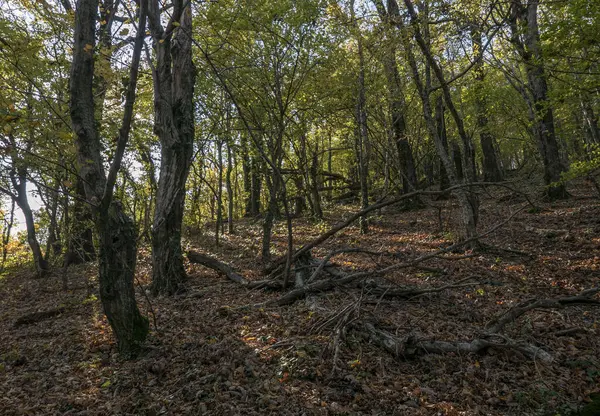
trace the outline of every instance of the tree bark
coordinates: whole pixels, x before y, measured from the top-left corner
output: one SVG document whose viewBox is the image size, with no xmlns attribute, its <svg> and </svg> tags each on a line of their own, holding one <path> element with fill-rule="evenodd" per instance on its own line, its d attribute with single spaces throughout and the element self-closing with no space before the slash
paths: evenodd
<svg viewBox="0 0 600 416">
<path fill-rule="evenodd" d="M 412 149 L 407 138 L 406 129 L 405 113 L 406 105 L 402 91 L 402 86 L 396 60 L 396 48 L 389 38 L 388 40 L 389 44 L 384 51 L 384 69 L 386 77 L 388 89 L 390 105 L 390 112 L 392 124 L 392 131 L 398 154 L 398 162 L 400 170 L 404 193 L 410 192 L 417 189 L 417 178 L 414 159 Z M 376 0 L 375 3 L 380 18 L 386 26 L 393 27 L 387 12 L 381 0 Z"/>
<path fill-rule="evenodd" d="M 196 70 L 192 61 L 192 44 L 190 36 L 192 25 L 191 6 L 187 2 L 184 8 L 183 0 L 178 0 L 174 3 L 173 16 L 166 31 L 162 28 L 158 0 L 151 0 L 149 8 L 149 23 L 154 42 L 156 57 L 156 64 L 153 71 L 155 124 L 153 129 L 161 144 L 161 162 L 155 212 L 152 231 L 152 251 L 153 265 L 152 288 L 153 294 L 174 294 L 186 277 L 181 246 L 181 229 L 183 217 L 185 194 L 185 186 L 191 165 L 195 129 L 194 122 L 194 86 Z M 174 22 L 180 23 L 178 29 L 171 28 Z"/>
<path fill-rule="evenodd" d="M 548 97 L 548 88 L 542 53 L 537 14 L 539 0 L 527 0 L 525 4 L 520 0 L 512 0 L 510 18 L 511 32 L 511 39 L 525 65 L 530 92 L 533 98 L 538 144 L 544 167 L 544 181 L 547 186 L 546 195 L 550 200 L 565 199 L 569 196 L 564 183 L 558 183 L 561 178 L 561 173 L 567 170 L 560 157 L 558 142 L 556 138 L 552 105 Z"/>
<path fill-rule="evenodd" d="M 99 272 L 100 296 L 104 311 L 117 339 L 119 351 L 125 357 L 135 356 L 139 351 L 148 331 L 148 321 L 140 314 L 135 300 L 134 281 L 136 250 L 135 232 L 131 220 L 123 213 L 120 203 L 113 200 L 114 185 L 129 136 L 140 57 L 144 37 L 147 5 L 145 0 L 140 0 L 140 15 L 137 34 L 134 47 L 122 123 L 117 140 L 116 151 L 107 176 L 104 170 L 104 161 L 102 157 L 102 148 L 96 122 L 93 90 L 96 28 L 98 8 L 98 0 L 79 0 L 75 14 L 75 24 L 73 54 L 70 82 L 70 110 L 72 125 L 76 138 L 79 177 L 83 180 L 87 200 L 92 206 L 99 243 Z"/>
<path fill-rule="evenodd" d="M 473 44 L 475 64 L 473 68 L 475 75 L 475 88 L 477 116 L 477 124 L 479 131 L 480 141 L 483 157 L 483 165 L 484 181 L 489 182 L 497 182 L 502 180 L 502 174 L 500 170 L 494 145 L 494 138 L 490 132 L 488 120 L 488 109 L 487 102 L 484 90 L 485 75 L 484 62 L 482 58 L 483 50 L 481 31 L 479 27 L 475 26 L 471 32 L 471 36 Z"/>
<path fill-rule="evenodd" d="M 356 125 L 356 139 L 358 170 L 360 186 L 361 205 L 361 209 L 365 209 L 369 204 L 369 144 L 366 103 L 365 78 L 365 62 L 363 46 L 363 39 L 359 26 L 355 21 L 354 0 L 351 0 L 350 5 L 351 20 L 357 33 L 357 44 L 359 63 L 359 67 L 357 81 Z M 359 223 L 360 233 L 364 234 L 368 232 L 368 218 L 365 216 L 360 218 Z"/>
</svg>

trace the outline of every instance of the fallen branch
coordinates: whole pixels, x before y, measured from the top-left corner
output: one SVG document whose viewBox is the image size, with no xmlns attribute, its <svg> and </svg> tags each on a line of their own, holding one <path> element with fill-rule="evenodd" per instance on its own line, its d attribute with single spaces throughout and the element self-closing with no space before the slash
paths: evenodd
<svg viewBox="0 0 600 416">
<path fill-rule="evenodd" d="M 542 309 L 559 308 L 574 305 L 589 305 L 600 306 L 600 301 L 592 299 L 593 296 L 600 292 L 600 286 L 595 288 L 589 289 L 575 296 L 553 299 L 543 299 L 539 300 L 531 299 L 521 303 L 508 311 L 488 324 L 487 331 L 491 333 L 498 333 L 509 323 L 514 321 L 527 312 L 534 309 Z"/>
<path fill-rule="evenodd" d="M 225 264 L 214 258 L 204 254 L 197 252 L 193 251 L 189 251 L 187 254 L 188 260 L 192 263 L 200 264 L 216 271 L 220 274 L 224 275 L 231 280 L 237 283 L 244 285 L 248 285 L 248 281 L 243 277 L 235 272 L 229 265 Z"/>
<path fill-rule="evenodd" d="M 533 345 L 520 343 L 498 334 L 488 334 L 483 338 L 479 338 L 469 342 L 455 341 L 457 342 L 439 341 L 434 341 L 418 339 L 415 335 L 410 335 L 404 338 L 399 338 L 386 331 L 377 328 L 372 323 L 364 322 L 363 327 L 371 340 L 377 345 L 390 353 L 397 358 L 412 358 L 421 354 L 433 354 L 454 353 L 458 354 L 471 353 L 480 353 L 489 348 L 501 349 L 519 351 L 530 359 L 550 362 L 553 360 L 551 355 L 542 349 Z M 489 337 L 499 338 L 501 341 L 492 341 Z"/>
<path fill-rule="evenodd" d="M 31 324 L 60 315 L 68 309 L 65 307 L 59 307 L 51 310 L 30 313 L 20 317 L 16 320 L 13 326 L 14 328 L 21 326 Z"/>
<path fill-rule="evenodd" d="M 407 193 L 393 199 L 376 203 L 357 212 L 341 223 L 332 227 L 331 229 L 321 235 L 311 242 L 304 245 L 294 252 L 290 261 L 295 262 L 301 256 L 315 247 L 321 244 L 362 217 L 369 213 L 401 202 L 405 200 L 413 198 L 417 196 L 430 195 L 438 195 L 447 193 L 461 188 L 479 186 L 499 186 L 509 188 L 508 183 L 484 182 L 479 182 L 475 183 L 459 184 L 450 187 L 442 191 L 431 191 L 419 190 Z M 286 257 L 281 257 L 273 262 L 267 271 L 270 272 L 276 269 L 286 262 Z"/>
<path fill-rule="evenodd" d="M 329 290 L 335 287 L 348 284 L 361 278 L 367 277 L 382 276 L 390 272 L 405 268 L 413 267 L 424 261 L 454 250 L 471 242 L 479 239 L 493 232 L 508 222 L 519 212 L 526 207 L 523 206 L 512 214 L 505 220 L 497 224 L 485 232 L 442 249 L 421 256 L 409 262 L 392 265 L 379 270 L 359 272 L 347 275 L 344 277 L 337 279 L 320 280 L 289 292 L 281 298 L 268 302 L 269 305 L 274 305 L 281 306 L 290 304 L 310 293 Z"/>
<path fill-rule="evenodd" d="M 381 297 L 391 297 L 412 298 L 423 295 L 442 292 L 443 290 L 479 285 L 483 283 L 475 282 L 465 283 L 477 277 L 474 276 L 470 276 L 453 284 L 449 284 L 436 288 L 421 289 L 415 288 L 401 288 L 377 286 L 369 290 L 370 293 Z"/>
</svg>

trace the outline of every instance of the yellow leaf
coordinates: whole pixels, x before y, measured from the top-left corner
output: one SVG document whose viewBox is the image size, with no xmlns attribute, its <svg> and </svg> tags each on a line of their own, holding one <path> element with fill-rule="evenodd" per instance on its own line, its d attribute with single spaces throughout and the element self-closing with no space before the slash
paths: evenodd
<svg viewBox="0 0 600 416">
<path fill-rule="evenodd" d="M 86 44 L 84 48 L 85 53 L 86 52 L 90 52 L 93 48 L 93 45 L 91 44 Z"/>
<path fill-rule="evenodd" d="M 178 27 L 180 26 L 180 23 L 178 22 L 173 22 L 173 26 Z"/>
<path fill-rule="evenodd" d="M 165 43 L 164 42 L 164 39 L 160 39 L 159 42 L 161 44 Z"/>
</svg>

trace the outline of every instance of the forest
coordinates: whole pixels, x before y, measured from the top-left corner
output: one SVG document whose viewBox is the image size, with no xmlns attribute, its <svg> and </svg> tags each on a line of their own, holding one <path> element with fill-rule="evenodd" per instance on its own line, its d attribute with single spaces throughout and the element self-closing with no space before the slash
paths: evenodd
<svg viewBox="0 0 600 416">
<path fill-rule="evenodd" d="M 0 415 L 476 415 L 589 416 L 600 414 L 600 1 L 581 0 L 0 0 Z"/>
</svg>

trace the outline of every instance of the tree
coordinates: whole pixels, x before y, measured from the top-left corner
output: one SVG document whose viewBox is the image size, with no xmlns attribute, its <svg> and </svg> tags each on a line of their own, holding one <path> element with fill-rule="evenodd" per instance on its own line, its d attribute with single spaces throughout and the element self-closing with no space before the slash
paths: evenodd
<svg viewBox="0 0 600 416">
<path fill-rule="evenodd" d="M 138 30 L 133 49 L 122 122 L 116 141 L 116 147 L 109 171 L 105 173 L 100 137 L 95 120 L 95 105 L 93 92 L 94 66 L 96 52 L 96 25 L 98 13 L 98 0 L 80 0 L 75 11 L 75 24 L 73 54 L 69 89 L 70 93 L 70 110 L 73 129 L 76 135 L 76 142 L 79 174 L 84 182 L 86 198 L 92 207 L 99 246 L 99 274 L 100 296 L 104 311 L 116 336 L 119 350 L 124 357 L 136 356 L 148 332 L 148 320 L 140 314 L 135 300 L 134 279 L 137 252 L 135 231 L 131 220 L 123 210 L 122 204 L 113 198 L 115 184 L 131 128 L 141 51 L 143 46 L 148 5 L 146 0 L 140 0 Z"/>
<path fill-rule="evenodd" d="M 560 157 L 558 141 L 555 133 L 554 116 L 552 106 L 548 98 L 548 86 L 541 46 L 538 19 L 538 12 L 539 0 L 512 0 L 510 6 L 510 13 L 509 20 L 511 31 L 511 40 L 523 62 L 526 69 L 528 84 L 528 90 L 532 97 L 534 113 L 534 133 L 537 140 L 544 167 L 544 181 L 547 186 L 546 195 L 550 200 L 568 198 L 565 184 L 560 181 L 561 174 L 566 168 Z"/>
<path fill-rule="evenodd" d="M 192 160 L 195 125 L 194 124 L 194 87 L 196 70 L 192 61 L 192 18 L 191 5 L 183 0 L 178 0 L 173 3 L 172 17 L 168 21 L 167 25 L 164 29 L 161 22 L 161 9 L 158 0 L 151 0 L 149 8 L 149 24 L 152 35 L 156 61 L 153 71 L 155 120 L 154 131 L 158 137 L 161 145 L 161 158 L 160 171 L 152 231 L 152 252 L 153 264 L 152 293 L 174 294 L 186 276 L 183 261 L 181 245 L 181 234 L 185 197 L 185 186 Z"/>
</svg>

